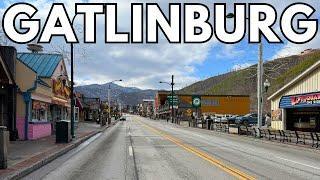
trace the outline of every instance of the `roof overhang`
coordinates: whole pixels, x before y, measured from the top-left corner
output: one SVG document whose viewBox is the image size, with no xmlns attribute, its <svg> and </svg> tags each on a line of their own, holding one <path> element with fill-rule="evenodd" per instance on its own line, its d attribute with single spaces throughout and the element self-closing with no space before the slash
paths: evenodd
<svg viewBox="0 0 320 180">
<path fill-rule="evenodd" d="M 3 60 L 0 56 L 0 61 L 2 66 L 9 81 L 9 84 L 14 84 L 14 80 L 11 74 L 5 61 L 3 61 Z"/>
</svg>

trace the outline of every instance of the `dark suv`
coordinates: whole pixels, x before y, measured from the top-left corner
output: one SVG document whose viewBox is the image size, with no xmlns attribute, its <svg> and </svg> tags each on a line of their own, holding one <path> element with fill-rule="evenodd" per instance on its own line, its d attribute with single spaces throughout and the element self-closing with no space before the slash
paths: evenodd
<svg viewBox="0 0 320 180">
<path fill-rule="evenodd" d="M 237 117 L 235 121 L 237 124 L 246 125 L 244 126 L 253 125 L 257 124 L 258 119 L 258 115 L 255 113 L 251 113 L 244 116 L 238 117 Z M 265 123 L 265 118 L 263 115 L 262 121 L 262 125 L 266 124 Z"/>
</svg>

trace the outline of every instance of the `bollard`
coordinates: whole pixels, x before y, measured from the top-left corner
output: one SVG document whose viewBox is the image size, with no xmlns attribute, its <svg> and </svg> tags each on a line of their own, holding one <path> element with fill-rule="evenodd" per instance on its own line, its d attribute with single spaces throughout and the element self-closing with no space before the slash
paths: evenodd
<svg viewBox="0 0 320 180">
<path fill-rule="evenodd" d="M 7 161 L 8 153 L 7 153 L 9 134 L 6 127 L 4 126 L 0 126 L 0 169 L 6 169 L 7 167 Z"/>
</svg>

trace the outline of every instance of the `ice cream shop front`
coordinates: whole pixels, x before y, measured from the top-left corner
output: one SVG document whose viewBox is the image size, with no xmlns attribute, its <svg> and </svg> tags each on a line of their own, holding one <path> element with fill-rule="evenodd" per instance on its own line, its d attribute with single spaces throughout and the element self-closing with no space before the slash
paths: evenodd
<svg viewBox="0 0 320 180">
<path fill-rule="evenodd" d="M 320 94 L 319 92 L 317 93 L 313 93 L 303 94 L 288 96 L 283 96 L 280 101 L 280 108 L 284 109 L 286 114 L 286 119 L 288 119 L 287 123 L 286 124 L 286 129 L 290 130 L 307 131 L 314 131 L 319 132 L 320 130 Z"/>
</svg>

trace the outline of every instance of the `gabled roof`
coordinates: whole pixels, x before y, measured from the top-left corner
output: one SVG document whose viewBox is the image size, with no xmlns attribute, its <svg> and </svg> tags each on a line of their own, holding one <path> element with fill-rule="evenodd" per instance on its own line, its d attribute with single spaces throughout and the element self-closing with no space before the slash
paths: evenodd
<svg viewBox="0 0 320 180">
<path fill-rule="evenodd" d="M 58 54 L 53 54 L 33 53 L 17 53 L 17 59 L 25 65 L 37 73 L 38 77 L 43 77 L 48 78 L 52 76 L 56 68 L 61 60 L 63 60 L 63 59 L 62 55 Z"/>
<path fill-rule="evenodd" d="M 282 93 L 290 87 L 291 87 L 297 83 L 299 81 L 306 77 L 311 73 L 318 68 L 320 68 L 320 60 L 319 60 L 299 75 L 291 81 L 285 85 L 280 89 L 269 97 L 268 100 L 270 100 L 277 96 L 281 93 Z"/>
</svg>

